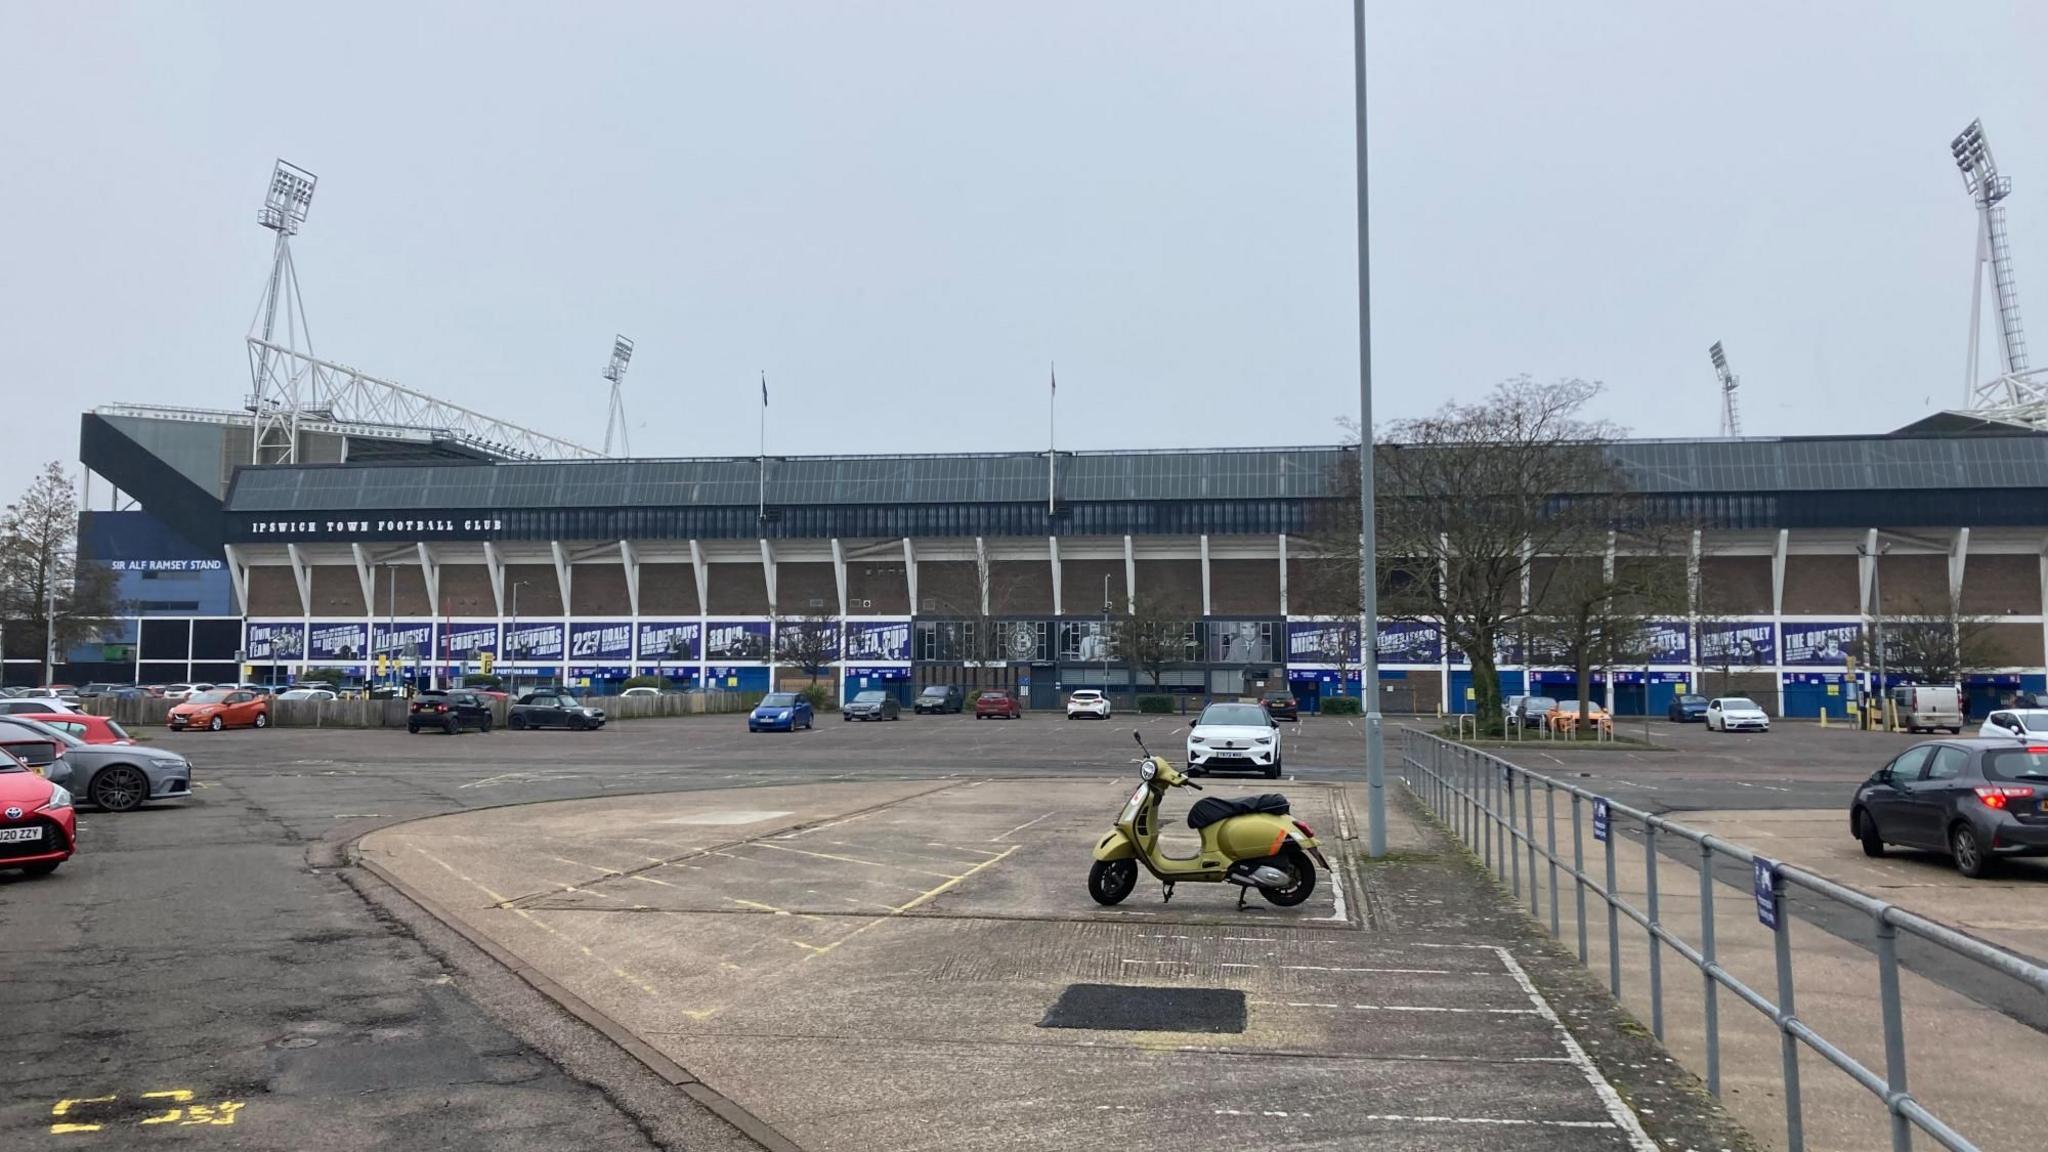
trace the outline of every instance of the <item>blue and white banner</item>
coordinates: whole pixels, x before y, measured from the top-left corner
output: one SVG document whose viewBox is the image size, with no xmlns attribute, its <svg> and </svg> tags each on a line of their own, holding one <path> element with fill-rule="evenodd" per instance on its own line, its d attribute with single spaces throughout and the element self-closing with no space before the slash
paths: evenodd
<svg viewBox="0 0 2048 1152">
<path fill-rule="evenodd" d="M 908 662 L 910 658 L 910 643 L 911 623 L 907 620 L 894 621 L 850 621 L 846 623 L 843 659 L 848 661 L 873 662 Z"/>
<path fill-rule="evenodd" d="M 1440 663 L 1442 650 L 1440 627 L 1433 623 L 1409 621 L 1381 621 L 1378 626 L 1376 647 L 1380 664 L 1402 665 L 1434 665 Z"/>
<path fill-rule="evenodd" d="M 580 661 L 625 662 L 632 660 L 634 638 L 633 625 L 628 622 L 588 622 L 571 624 L 569 658 Z"/>
<path fill-rule="evenodd" d="M 704 658 L 729 663 L 768 663 L 771 651 L 771 625 L 766 621 L 715 621 L 707 621 Z"/>
<path fill-rule="evenodd" d="M 643 664 L 694 662 L 700 658 L 702 625 L 696 621 L 643 621 L 639 626 L 637 641 L 638 661 Z"/>
<path fill-rule="evenodd" d="M 1287 625 L 1287 657 L 1289 665 L 1357 666 L 1362 660 L 1358 622 L 1353 618 L 1324 620 L 1289 621 Z"/>
<path fill-rule="evenodd" d="M 558 622 L 524 623 L 506 629 L 504 660 L 520 662 L 557 661 L 563 659 L 565 648 L 564 626 Z"/>
<path fill-rule="evenodd" d="M 1720 621 L 1701 623 L 1699 662 L 1704 665 L 1719 667 L 1746 668 L 1768 666 L 1776 664 L 1775 626 L 1769 622 Z"/>
<path fill-rule="evenodd" d="M 494 654 L 500 653 L 500 638 L 499 625 L 495 622 L 476 622 L 455 621 L 442 623 L 438 648 L 441 658 L 458 663 L 474 660 L 487 651 Z"/>
<path fill-rule="evenodd" d="M 252 620 L 248 622 L 244 646 L 246 663 L 298 661 L 304 657 L 306 649 L 306 627 L 300 621 L 272 621 Z"/>
<path fill-rule="evenodd" d="M 407 621 L 387 622 L 373 622 L 372 635 L 372 653 L 379 655 L 389 655 L 401 658 L 432 658 L 434 624 L 430 621 Z"/>
<path fill-rule="evenodd" d="M 1684 620 L 1648 620 L 1643 623 L 1642 646 L 1647 655 L 1647 662 L 1656 665 L 1685 665 L 1691 663 L 1690 624 Z"/>
<path fill-rule="evenodd" d="M 309 661 L 327 661 L 360 662 L 367 659 L 368 631 L 365 623 L 357 622 L 314 623 L 310 626 L 307 649 Z"/>
<path fill-rule="evenodd" d="M 1860 622 L 1853 620 L 1787 622 L 1782 625 L 1782 662 L 1786 665 L 1811 665 L 1843 666 L 1856 647 L 1861 631 Z"/>
</svg>

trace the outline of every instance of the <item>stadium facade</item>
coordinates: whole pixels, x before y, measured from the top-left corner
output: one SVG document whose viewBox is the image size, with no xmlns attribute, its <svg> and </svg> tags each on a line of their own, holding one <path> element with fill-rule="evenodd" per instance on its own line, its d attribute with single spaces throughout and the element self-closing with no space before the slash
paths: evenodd
<svg viewBox="0 0 2048 1152">
<path fill-rule="evenodd" d="M 139 407 L 85 414 L 79 455 L 90 476 L 81 550 L 116 569 L 126 614 L 70 654 L 70 677 L 155 682 L 287 678 L 320 668 L 440 679 L 476 669 L 487 652 L 501 673 L 605 688 L 637 674 L 752 691 L 809 678 L 775 659 L 774 630 L 829 619 L 840 650 L 829 674 L 851 688 L 952 683 L 1013 686 L 1039 707 L 1077 686 L 1128 688 L 1131 672 L 1105 655 L 1108 620 L 1142 596 L 1182 605 L 1199 617 L 1165 682 L 1174 692 L 1230 694 L 1287 683 L 1307 697 L 1356 693 L 1355 631 L 1309 602 L 1305 538 L 1351 455 L 1343 448 L 664 460 L 505 461 L 427 434 L 309 423 L 295 465 L 251 467 L 248 425 Z M 1987 620 L 1988 664 L 1968 681 L 1980 704 L 2048 679 L 2048 436 L 1936 419 L 1892 435 L 1620 442 L 1611 451 L 1642 497 L 1693 524 L 1701 582 L 1718 590 L 1711 624 L 1696 610 L 1659 622 L 1657 650 L 1643 666 L 1602 673 L 1594 690 L 1624 713 L 1661 712 L 1671 694 L 1712 674 L 1784 715 L 1839 714 L 1852 685 L 1844 653 L 1879 612 L 1957 598 L 1964 612 Z M 1466 708 L 1471 671 L 1429 624 L 1386 621 L 1376 637 L 1391 712 Z M 1569 672 L 1509 665 L 1503 691 L 1564 689 Z M 11 683 L 31 673 L 10 659 Z"/>
</svg>

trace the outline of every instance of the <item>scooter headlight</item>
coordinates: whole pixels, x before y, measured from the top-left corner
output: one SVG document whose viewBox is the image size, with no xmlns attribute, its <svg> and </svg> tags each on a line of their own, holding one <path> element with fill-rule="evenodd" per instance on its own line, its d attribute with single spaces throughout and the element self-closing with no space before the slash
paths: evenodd
<svg viewBox="0 0 2048 1152">
<path fill-rule="evenodd" d="M 1148 759 L 1141 767 L 1140 772 L 1141 779 L 1148 782 L 1154 779 L 1157 772 L 1157 765 Z"/>
</svg>

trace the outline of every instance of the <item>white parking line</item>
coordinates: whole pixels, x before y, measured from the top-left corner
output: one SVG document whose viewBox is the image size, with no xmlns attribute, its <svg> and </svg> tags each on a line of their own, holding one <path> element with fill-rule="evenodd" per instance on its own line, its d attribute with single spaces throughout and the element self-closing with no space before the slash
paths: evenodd
<svg viewBox="0 0 2048 1152">
<path fill-rule="evenodd" d="M 1017 826 L 997 836 L 991 838 L 991 842 L 999 842 L 1056 814 L 1050 811 Z"/>
<path fill-rule="evenodd" d="M 1247 1001 L 1254 1006 L 1301 1008 L 1311 1009 L 1430 1014 L 1431 1013 L 1474 1015 L 1542 1015 L 1535 1008 L 1482 1008 L 1459 1006 L 1345 1004 L 1326 1002 L 1293 1002 Z"/>
<path fill-rule="evenodd" d="M 1571 1034 L 1510 952 L 1504 947 L 1494 946 L 1492 950 L 1529 999 L 1536 1013 L 1553 1027 L 1573 1065 L 1579 1069 L 1602 1103 L 1615 1126 L 1620 1129 L 1636 1152 L 1657 1152 L 1657 1145 L 1647 1134 L 1634 1114 Z"/>
</svg>

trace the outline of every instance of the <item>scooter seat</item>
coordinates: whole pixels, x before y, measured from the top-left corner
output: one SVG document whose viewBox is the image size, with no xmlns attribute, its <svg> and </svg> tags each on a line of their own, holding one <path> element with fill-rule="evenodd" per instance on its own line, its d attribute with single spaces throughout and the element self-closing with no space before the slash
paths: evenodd
<svg viewBox="0 0 2048 1152">
<path fill-rule="evenodd" d="M 1186 821 L 1189 828 L 1196 830 L 1238 815 L 1257 813 L 1285 815 L 1290 812 L 1289 802 L 1283 794 L 1269 793 L 1240 799 L 1202 798 L 1191 807 Z"/>
</svg>

